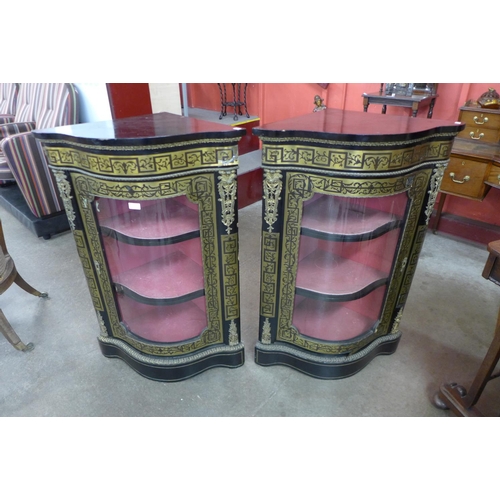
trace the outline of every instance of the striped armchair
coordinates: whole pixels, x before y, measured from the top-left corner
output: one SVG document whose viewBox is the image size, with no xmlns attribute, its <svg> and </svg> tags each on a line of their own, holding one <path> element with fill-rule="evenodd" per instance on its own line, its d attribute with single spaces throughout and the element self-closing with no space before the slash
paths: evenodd
<svg viewBox="0 0 500 500">
<path fill-rule="evenodd" d="M 19 90 L 16 113 L 13 121 L 0 125 L 0 180 L 11 180 L 15 181 L 31 212 L 37 218 L 47 218 L 59 213 L 64 213 L 64 207 L 54 177 L 48 166 L 44 155 L 38 142 L 30 132 L 35 129 L 41 129 L 78 123 L 79 119 L 79 106 L 77 92 L 73 84 L 65 83 L 41 83 L 36 84 L 21 84 Z"/>
<path fill-rule="evenodd" d="M 19 88 L 19 83 L 0 83 L 0 124 L 8 123 L 14 121 L 15 117 L 16 109 L 17 99 Z"/>
</svg>

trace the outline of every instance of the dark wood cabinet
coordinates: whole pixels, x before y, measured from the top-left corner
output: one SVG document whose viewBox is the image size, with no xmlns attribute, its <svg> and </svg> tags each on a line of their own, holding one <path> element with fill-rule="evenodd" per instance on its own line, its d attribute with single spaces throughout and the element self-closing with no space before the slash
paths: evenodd
<svg viewBox="0 0 500 500">
<path fill-rule="evenodd" d="M 314 377 L 329 379 L 350 376 L 362 369 L 375 355 L 394 353 L 401 336 L 399 326 L 431 214 L 455 136 L 464 126 L 458 123 L 398 116 L 387 116 L 329 109 L 324 111 L 255 128 L 254 132 L 262 141 L 263 189 L 263 210 L 259 340 L 256 347 L 256 362 L 261 365 L 287 365 Z"/>
<path fill-rule="evenodd" d="M 36 132 L 55 175 L 65 206 L 101 329 L 98 340 L 104 356 L 121 358 L 142 375 L 152 379 L 171 381 L 182 380 L 215 366 L 237 367 L 244 363 L 244 353 L 240 335 L 236 170 L 238 166 L 237 144 L 245 130 L 164 113 L 54 129 Z"/>
</svg>

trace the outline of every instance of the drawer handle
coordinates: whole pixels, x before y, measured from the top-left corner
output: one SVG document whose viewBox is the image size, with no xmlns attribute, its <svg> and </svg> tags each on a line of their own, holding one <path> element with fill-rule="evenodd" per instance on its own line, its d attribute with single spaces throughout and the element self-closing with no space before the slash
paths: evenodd
<svg viewBox="0 0 500 500">
<path fill-rule="evenodd" d="M 449 174 L 453 182 L 457 183 L 462 184 L 470 180 L 470 176 L 468 175 L 464 176 L 463 180 L 459 180 L 455 179 L 455 174 L 456 173 L 452 172 Z"/>
<path fill-rule="evenodd" d="M 484 133 L 480 133 L 478 137 L 476 137 L 474 136 L 474 132 L 470 132 L 470 135 L 471 139 L 478 140 L 479 140 L 484 137 Z"/>
<path fill-rule="evenodd" d="M 473 120 L 475 121 L 473 122 L 479 125 L 485 124 L 489 121 L 488 117 L 484 117 L 483 121 L 478 121 L 478 117 L 476 116 L 474 116 Z"/>
</svg>

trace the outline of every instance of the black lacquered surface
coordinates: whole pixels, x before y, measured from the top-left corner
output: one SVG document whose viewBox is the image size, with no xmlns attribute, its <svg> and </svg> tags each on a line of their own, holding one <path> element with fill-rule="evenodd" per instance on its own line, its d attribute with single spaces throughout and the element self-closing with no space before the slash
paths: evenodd
<svg viewBox="0 0 500 500">
<path fill-rule="evenodd" d="M 157 144 L 163 142 L 175 142 L 179 140 L 185 141 L 198 138 L 241 137 L 246 133 L 244 129 L 177 115 L 169 113 L 158 113 L 148 115 L 119 119 L 73 125 L 35 131 L 35 136 L 40 139 L 51 139 L 70 140 L 77 143 L 92 144 L 105 144 L 111 141 L 115 144 L 125 143 L 130 144 Z"/>
<path fill-rule="evenodd" d="M 335 140 L 348 141 L 352 140 L 368 142 L 378 142 L 395 139 L 404 140 L 428 136 L 437 133 L 457 133 L 465 128 L 465 124 L 458 122 L 394 115 L 388 115 L 331 109 L 326 110 L 257 127 L 253 129 L 255 134 L 261 137 L 308 137 Z"/>
</svg>

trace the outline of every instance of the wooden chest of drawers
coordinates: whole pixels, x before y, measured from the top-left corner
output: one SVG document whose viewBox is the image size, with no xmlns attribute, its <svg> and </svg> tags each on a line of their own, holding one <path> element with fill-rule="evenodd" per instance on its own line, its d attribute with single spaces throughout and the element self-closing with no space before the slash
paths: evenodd
<svg viewBox="0 0 500 500">
<path fill-rule="evenodd" d="M 458 134 L 458 137 L 466 139 L 470 139 L 485 142 L 498 142 L 500 139 L 500 110 L 490 110 L 482 108 L 462 107 L 459 114 L 459 121 L 466 123 L 466 128 Z"/>
<path fill-rule="evenodd" d="M 489 159 L 474 158 L 468 157 L 457 152 L 452 153 L 449 164 L 445 172 L 442 182 L 440 190 L 445 193 L 463 197 L 482 200 L 488 192 L 489 188 L 484 182 L 485 178 L 488 174 L 491 167 L 491 163 Z"/>
<path fill-rule="evenodd" d="M 488 176 L 485 182 L 490 185 L 492 186 L 499 187 L 500 185 L 500 157 L 498 157 L 496 162 L 497 162 L 499 166 L 494 166 L 492 167 Z"/>
<path fill-rule="evenodd" d="M 497 187 L 500 182 L 498 178 L 500 174 L 500 145 L 496 143 L 474 141 L 457 137 L 454 142 L 448 166 L 445 171 L 440 189 L 442 193 L 454 195 L 477 200 L 483 200 L 492 185 Z"/>
</svg>

